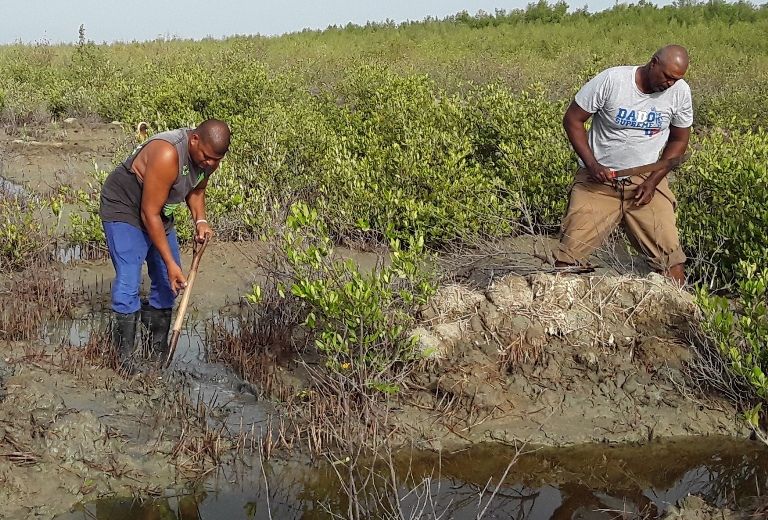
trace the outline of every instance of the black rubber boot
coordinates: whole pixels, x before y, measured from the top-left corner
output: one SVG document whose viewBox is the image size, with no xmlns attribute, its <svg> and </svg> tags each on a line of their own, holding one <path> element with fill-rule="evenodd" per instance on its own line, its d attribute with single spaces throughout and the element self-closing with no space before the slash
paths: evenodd
<svg viewBox="0 0 768 520">
<path fill-rule="evenodd" d="M 172 309 L 156 309 L 147 304 L 142 305 L 141 320 L 145 330 L 144 336 L 146 339 L 144 343 L 148 359 L 152 361 L 158 361 L 163 362 L 167 356 L 168 350 L 168 336 L 171 324 L 172 313 Z"/>
<path fill-rule="evenodd" d="M 134 361 L 135 341 L 136 329 L 140 312 L 136 312 L 127 314 L 113 312 L 112 335 L 112 342 L 117 355 L 119 367 L 120 371 L 127 375 L 132 375 L 136 373 L 136 369 Z"/>
</svg>

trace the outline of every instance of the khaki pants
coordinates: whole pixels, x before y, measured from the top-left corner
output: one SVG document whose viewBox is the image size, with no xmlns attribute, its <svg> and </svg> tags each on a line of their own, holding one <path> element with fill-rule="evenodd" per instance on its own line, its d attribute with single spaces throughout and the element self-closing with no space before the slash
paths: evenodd
<svg viewBox="0 0 768 520">
<path fill-rule="evenodd" d="M 651 202 L 643 206 L 636 205 L 634 201 L 635 189 L 645 179 L 633 176 L 628 184 L 623 188 L 592 181 L 586 170 L 580 169 L 576 176 L 571 191 L 567 213 L 563 221 L 559 249 L 555 255 L 556 260 L 572 264 L 581 264 L 601 245 L 618 224 L 623 223 L 630 239 L 648 258 L 652 268 L 662 272 L 673 266 L 684 263 L 686 258 L 680 245 L 675 216 L 676 200 L 671 192 L 666 178 L 661 181 Z"/>
</svg>

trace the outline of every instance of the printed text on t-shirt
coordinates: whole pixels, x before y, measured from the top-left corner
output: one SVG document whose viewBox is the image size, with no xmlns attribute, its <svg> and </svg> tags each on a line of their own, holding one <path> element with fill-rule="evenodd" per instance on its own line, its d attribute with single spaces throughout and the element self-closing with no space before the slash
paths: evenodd
<svg viewBox="0 0 768 520">
<path fill-rule="evenodd" d="M 644 129 L 644 134 L 649 136 L 654 135 L 660 132 L 664 115 L 653 107 L 649 111 L 637 110 L 632 110 L 622 107 L 618 109 L 615 119 L 616 124 L 626 127 Z"/>
</svg>

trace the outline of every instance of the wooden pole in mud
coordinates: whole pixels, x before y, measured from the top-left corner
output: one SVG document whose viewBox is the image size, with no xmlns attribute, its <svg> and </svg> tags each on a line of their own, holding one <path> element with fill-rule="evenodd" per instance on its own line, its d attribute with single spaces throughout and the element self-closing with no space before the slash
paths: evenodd
<svg viewBox="0 0 768 520">
<path fill-rule="evenodd" d="M 187 285 L 184 291 L 181 302 L 178 308 L 176 318 L 172 330 L 172 335 L 169 346 L 169 350 L 167 359 L 164 364 L 164 368 L 168 367 L 173 359 L 179 338 L 183 322 L 188 305 L 191 292 L 199 266 L 201 258 L 209 241 L 209 236 L 206 236 L 200 248 L 195 252 L 190 271 L 187 277 Z"/>
</svg>

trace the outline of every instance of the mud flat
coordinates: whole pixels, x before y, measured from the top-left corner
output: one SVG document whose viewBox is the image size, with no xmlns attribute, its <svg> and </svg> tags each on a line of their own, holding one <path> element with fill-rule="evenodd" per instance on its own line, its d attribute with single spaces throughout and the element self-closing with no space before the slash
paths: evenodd
<svg viewBox="0 0 768 520">
<path fill-rule="evenodd" d="M 662 449 L 664 439 L 686 436 L 711 457 L 718 457 L 718 446 L 749 435 L 732 406 L 715 395 L 697 395 L 686 387 L 684 371 L 691 354 L 685 337 L 698 316 L 693 298 L 657 277 L 568 276 L 541 274 L 499 276 L 485 287 L 461 283 L 444 285 L 423 313 L 418 333 L 430 360 L 392 409 L 392 423 L 405 453 L 412 449 L 447 455 L 470 450 L 475 460 L 463 463 L 470 468 L 512 446 L 557 447 L 599 443 L 606 448 L 628 442 Z M 100 328 L 90 322 L 69 321 L 66 335 L 48 335 L 43 341 L 4 342 L 2 368 L 0 488 L 7 518 L 49 517 L 101 497 L 174 495 L 191 496 L 202 475 L 243 454 L 244 432 L 261 433 L 267 430 L 267 414 L 280 411 L 255 399 L 252 385 L 238 378 L 226 366 L 208 361 L 205 334 L 190 324 L 172 373 L 126 380 L 87 353 L 92 333 Z M 263 251 L 260 244 L 213 244 L 201 273 L 193 317 L 203 322 L 214 313 L 238 307 L 230 288 L 245 291 L 259 273 L 242 267 Z M 70 289 L 80 294 L 74 315 L 106 305 L 112 267 L 104 259 L 63 265 L 61 275 Z M 306 384 L 295 362 L 288 360 L 279 372 L 296 393 Z M 670 512 L 687 510 L 681 496 L 667 505 Z M 482 480 L 478 473 L 469 478 L 466 468 L 455 473 L 461 482 Z M 745 454 L 762 448 L 754 442 L 731 449 Z M 590 467 L 597 452 L 581 453 L 582 466 Z M 208 484 L 207 494 L 223 492 L 225 483 Z M 216 424 L 218 448 L 210 451 L 212 424 Z M 321 488 L 338 491 L 332 472 Z M 503 473 L 503 467 L 486 467 L 485 478 Z M 250 452 L 251 480 L 261 475 Z M 296 472 L 281 476 L 289 487 Z M 662 456 L 675 461 L 675 449 Z M 610 475 L 608 466 L 596 474 Z M 761 472 L 752 478 L 766 482 Z"/>
<path fill-rule="evenodd" d="M 732 405 L 717 395 L 703 394 L 689 387 L 685 371 L 693 356 L 689 338 L 699 319 L 694 298 L 654 275 L 639 276 L 631 258 L 625 259 L 635 276 L 618 275 L 616 269 L 600 269 L 597 276 L 554 275 L 541 272 L 554 241 L 545 237 L 520 237 L 495 245 L 503 257 L 494 264 L 458 270 L 421 314 L 415 333 L 428 360 L 390 407 L 392 438 L 411 461 L 425 453 L 421 473 L 408 477 L 408 468 L 397 470 L 409 486 L 421 481 L 452 457 L 456 466 L 436 481 L 462 490 L 461 494 L 438 494 L 455 517 L 476 518 L 476 504 L 462 508 L 456 497 L 473 501 L 490 477 L 499 478 L 514 453 L 505 451 L 522 445 L 540 450 L 539 470 L 521 458 L 504 486 L 511 496 L 545 496 L 533 510 L 527 499 L 498 506 L 511 515 L 527 511 L 527 518 L 547 518 L 560 508 L 564 518 L 613 518 L 597 510 L 616 510 L 627 500 L 639 512 L 650 506 L 674 518 L 746 518 L 723 508 L 730 504 L 705 484 L 730 473 L 740 483 L 739 498 L 757 494 L 768 485 L 760 444 L 742 442 L 749 434 Z M 108 259 L 82 260 L 74 253 L 56 268 L 55 282 L 42 294 L 18 284 L 25 274 L 0 275 L 0 302 L 4 310 L 45 307 L 54 286 L 74 297 L 30 338 L 20 342 L 0 331 L 0 518 L 49 518 L 82 502 L 78 518 L 139 518 L 145 514 L 207 506 L 213 519 L 253 503 L 272 507 L 248 492 L 264 481 L 257 453 L 260 434 L 270 430 L 269 416 L 280 414 L 280 405 L 257 399 L 264 389 L 235 375 L 230 367 L 212 361 L 205 331 L 213 319 L 224 316 L 237 331 L 241 296 L 264 277 L 260 261 L 268 252 L 260 242 L 213 243 L 208 249 L 194 291 L 189 323 L 172 371 L 125 379 L 116 374 L 103 354 L 103 331 L 113 271 Z M 100 168 L 109 169 L 109 157 L 132 139 L 117 125 L 74 122 L 41 129 L 18 129 L 0 134 L 5 188 L 43 196 L 61 185 L 86 187 L 94 159 Z M 269 461 L 272 494 L 291 506 L 274 510 L 291 519 L 307 511 L 326 517 L 307 503 L 332 502 L 342 493 L 334 466 L 306 471 L 307 457 L 295 453 L 286 461 Z M 299 395 L 310 383 L 296 356 L 269 358 L 284 395 Z M 626 442 L 643 445 L 639 459 L 659 458 L 667 467 L 610 458 Z M 376 254 L 347 250 L 341 253 L 368 267 L 376 264 Z M 587 475 L 619 483 L 621 472 L 645 476 L 631 484 L 609 485 Z M 27 296 L 40 299 L 38 307 L 18 305 Z M 647 495 L 663 489 L 666 498 L 649 502 Z M 705 503 L 684 500 L 688 493 L 703 495 Z M 546 451 L 568 446 L 573 456 Z M 546 473 L 546 466 L 556 459 L 559 472 Z M 685 459 L 691 446 L 701 450 L 696 457 Z M 235 462 L 247 464 L 238 473 L 229 471 Z M 190 250 L 184 251 L 184 265 L 190 265 Z"/>
<path fill-rule="evenodd" d="M 177 481 L 177 468 L 168 461 L 175 449 L 171 434 L 176 435 L 185 426 L 173 413 L 175 406 L 168 388 L 154 381 L 150 384 L 143 380 L 125 380 L 112 371 L 69 361 L 60 355 L 45 354 L 30 345 L 6 345 L 3 351 L 3 397 L 0 403 L 0 499 L 3 518 L 49 518 L 88 497 L 112 493 L 131 495 L 138 493 L 153 493 L 156 488 L 170 485 Z"/>
<path fill-rule="evenodd" d="M 125 132 L 123 125 L 75 120 L 47 125 L 24 126 L 0 128 L 0 147 L 3 151 L 2 164 L 2 177 L 35 193 L 49 193 L 64 185 L 80 189 L 88 187 L 89 182 L 93 182 L 91 175 L 97 169 L 110 170 L 119 150 L 129 150 L 136 140 Z"/>
</svg>

